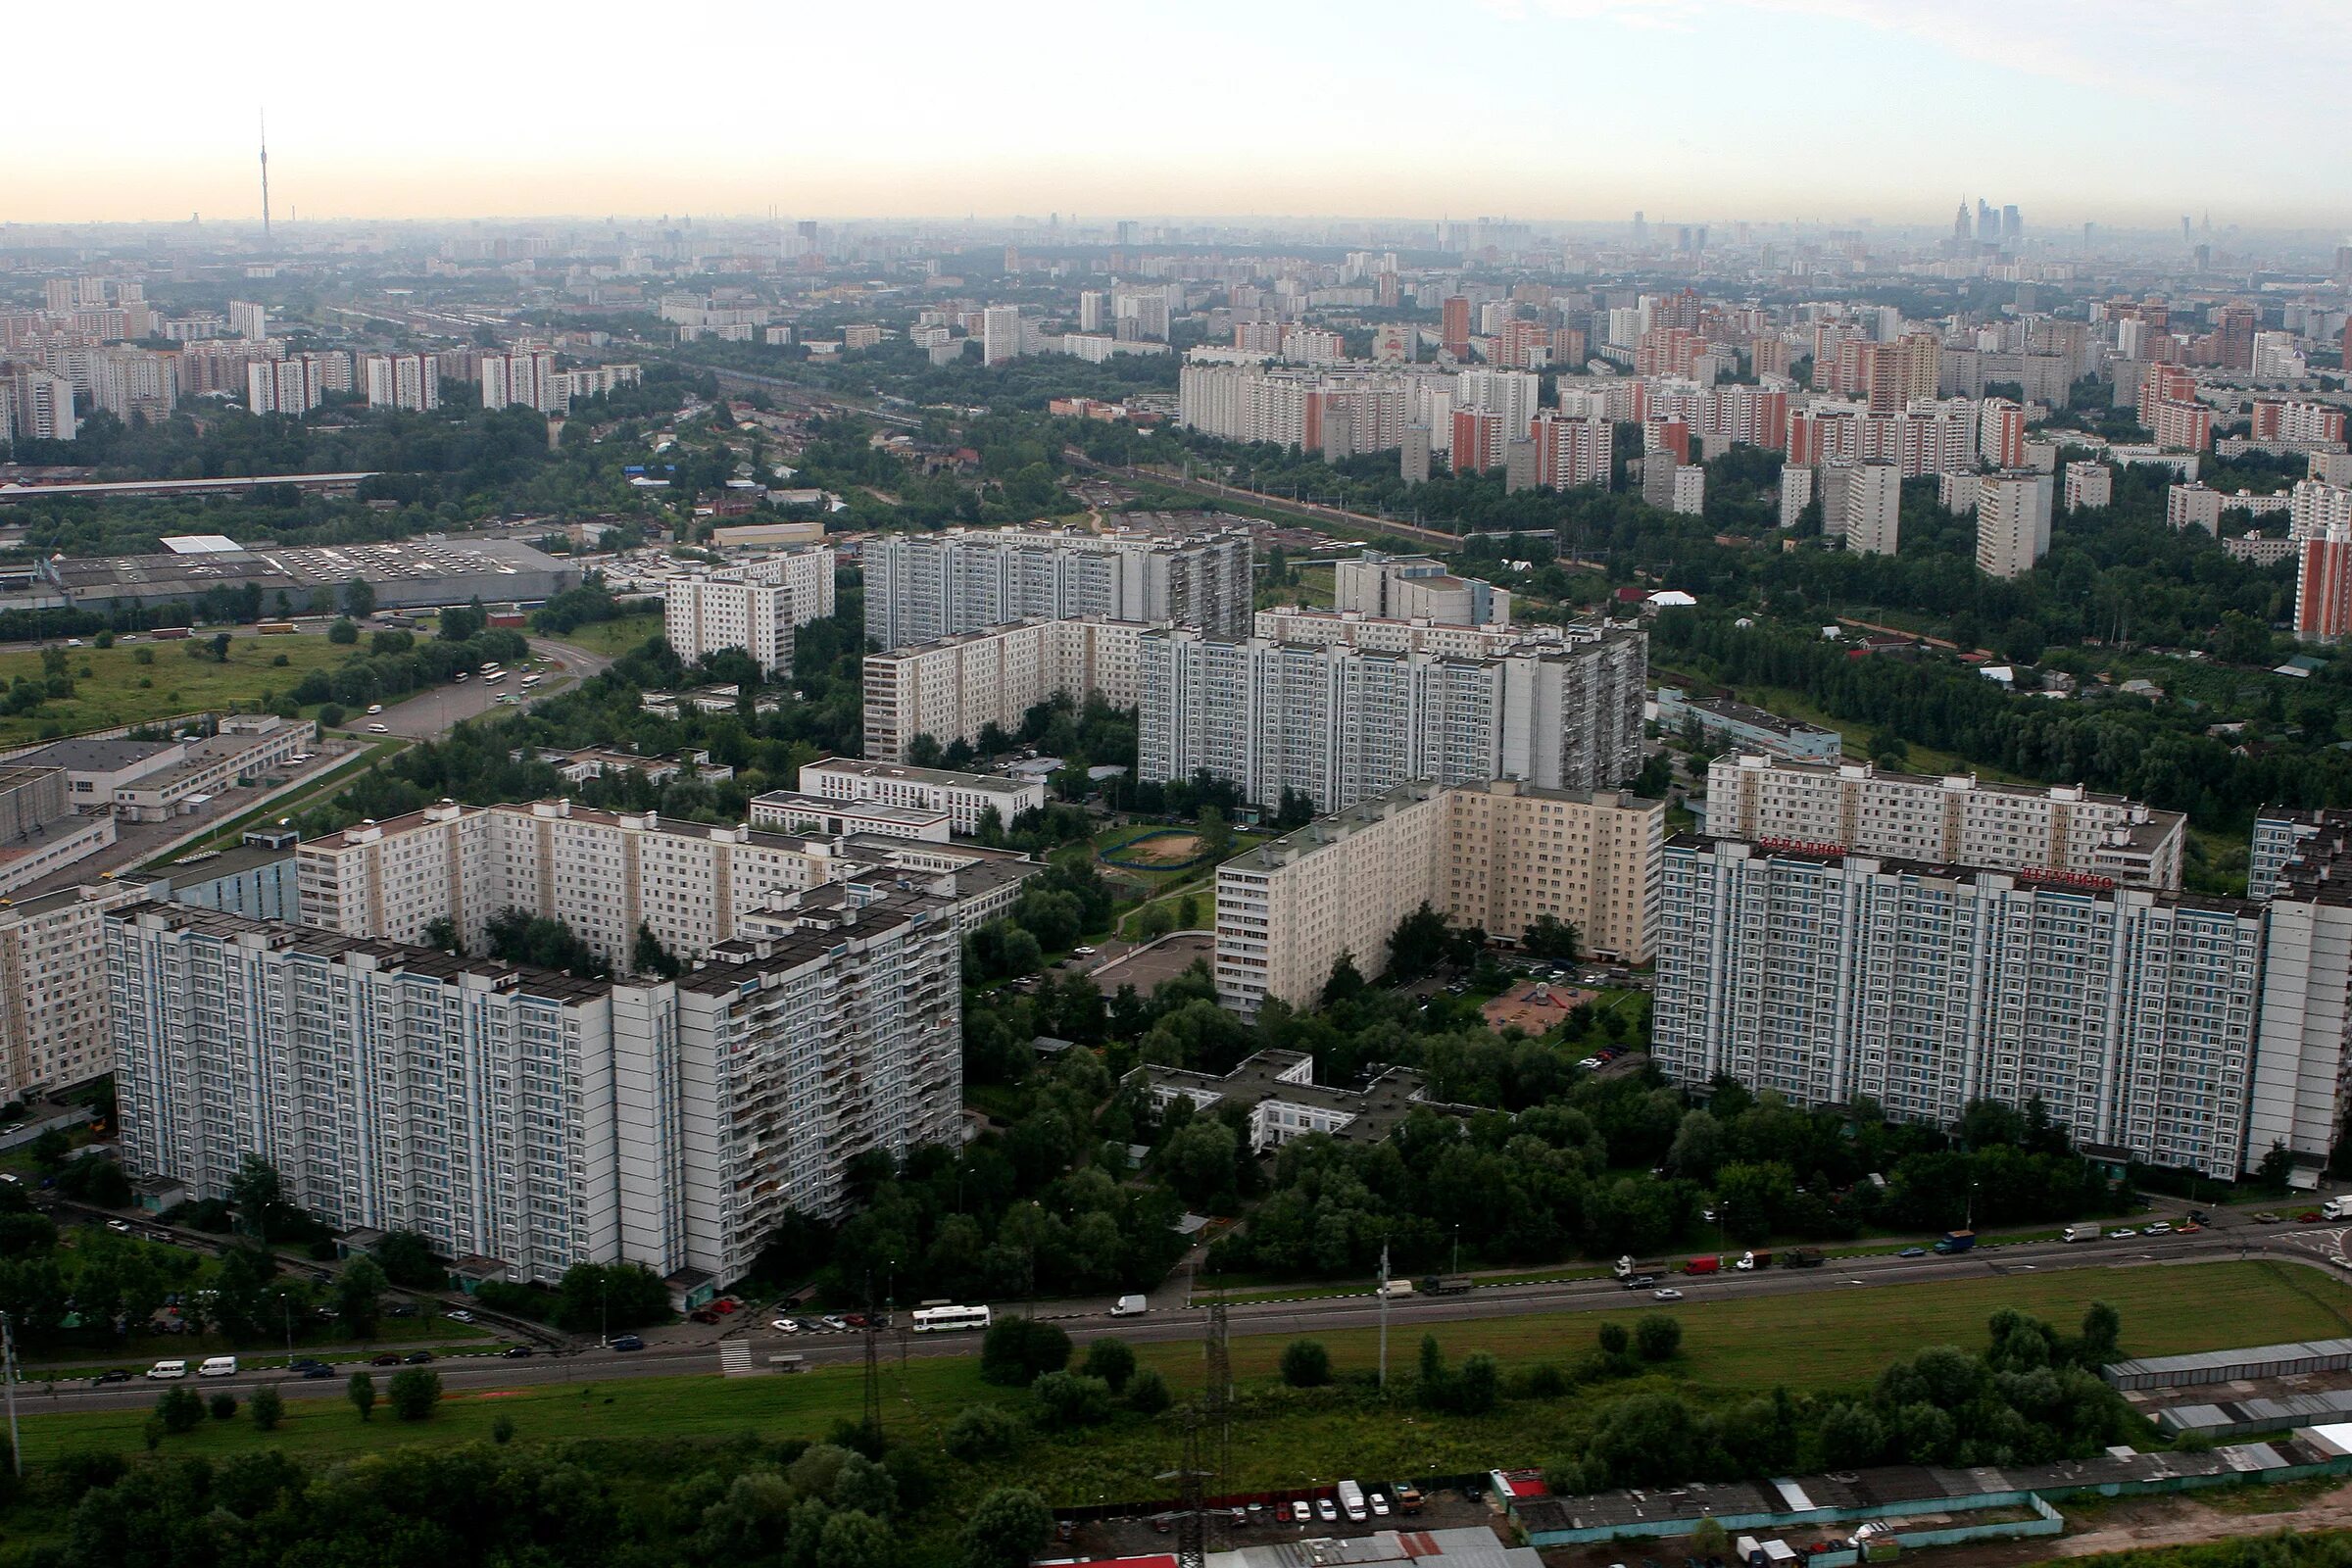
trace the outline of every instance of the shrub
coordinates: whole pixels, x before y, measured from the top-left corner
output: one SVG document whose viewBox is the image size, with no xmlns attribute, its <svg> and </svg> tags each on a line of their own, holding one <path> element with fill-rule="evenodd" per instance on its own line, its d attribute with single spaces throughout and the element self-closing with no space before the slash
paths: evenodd
<svg viewBox="0 0 2352 1568">
<path fill-rule="evenodd" d="M 947 1452 L 958 1459 L 969 1461 L 1001 1455 L 1010 1451 L 1019 1442 L 1022 1422 L 1015 1413 L 994 1404 L 978 1403 L 964 1407 L 948 1425 L 942 1437 Z"/>
<path fill-rule="evenodd" d="M 1520 1371 L 1510 1380 L 1510 1391 L 1515 1397 L 1545 1399 L 1561 1397 L 1569 1392 L 1572 1382 L 1562 1369 L 1550 1363 L 1543 1363 Z"/>
<path fill-rule="evenodd" d="M 237 1411 L 239 1402 L 235 1396 L 224 1390 L 211 1395 L 209 1402 L 210 1415 L 216 1420 L 225 1422 L 233 1419 Z"/>
<path fill-rule="evenodd" d="M 981 1361 L 982 1376 L 987 1382 L 1009 1387 L 1028 1386 L 1044 1373 L 1062 1370 L 1069 1362 L 1071 1344 L 1067 1335 L 1056 1326 L 1032 1319 L 1007 1317 L 995 1322 L 984 1337 Z"/>
<path fill-rule="evenodd" d="M 329 728 L 341 725 L 347 716 L 343 709 L 338 705 L 326 702 L 318 709 L 317 721 L 321 728 Z"/>
<path fill-rule="evenodd" d="M 492 1436 L 494 1444 L 504 1446 L 512 1442 L 515 1434 L 515 1424 L 511 1416 L 502 1413 L 493 1423 Z"/>
<path fill-rule="evenodd" d="M 1171 1406 L 1172 1396 L 1164 1378 L 1156 1369 L 1146 1368 L 1137 1372 L 1128 1385 L 1124 1397 L 1129 1408 L 1142 1415 L 1151 1416 L 1162 1413 Z"/>
<path fill-rule="evenodd" d="M 1290 1387 L 1303 1389 L 1323 1386 L 1331 1382 L 1331 1363 L 1327 1350 L 1318 1341 L 1298 1339 L 1286 1346 L 1280 1359 L 1280 1375 L 1283 1382 Z"/>
<path fill-rule="evenodd" d="M 1062 1428 L 1100 1424 L 1109 1417 L 1112 1394 L 1103 1379 L 1061 1370 L 1041 1374 L 1032 1385 L 1044 1425 Z"/>
<path fill-rule="evenodd" d="M 397 1416 L 404 1421 L 423 1421 L 431 1416 L 442 1393 L 441 1381 L 437 1373 L 425 1367 L 409 1367 L 393 1375 L 389 1383 L 388 1400 Z"/>
<path fill-rule="evenodd" d="M 1080 1370 L 1085 1375 L 1102 1380 L 1113 1395 L 1122 1393 L 1135 1373 L 1137 1364 L 1135 1353 L 1124 1341 L 1101 1337 L 1090 1344 Z"/>
<path fill-rule="evenodd" d="M 254 1392 L 248 1402 L 248 1412 L 256 1428 L 266 1432 L 274 1430 L 282 1420 L 284 1407 L 282 1396 L 274 1387 L 265 1384 Z"/>
<path fill-rule="evenodd" d="M 1598 1329 L 1596 1337 L 1599 1348 L 1603 1354 L 1613 1359 L 1626 1356 L 1630 1346 L 1630 1336 L 1628 1331 L 1621 1323 L 1603 1323 Z"/>
<path fill-rule="evenodd" d="M 1500 1401 L 1500 1377 L 1498 1361 L 1491 1352 L 1477 1351 L 1467 1355 L 1454 1379 L 1452 1406 L 1459 1414 L 1480 1415 L 1492 1412 Z"/>
<path fill-rule="evenodd" d="M 1638 1321 L 1635 1335 L 1636 1347 L 1642 1359 L 1654 1362 L 1668 1360 L 1678 1353 L 1684 1334 L 1680 1320 L 1664 1314 L 1650 1314 Z"/>
<path fill-rule="evenodd" d="M 174 1387 L 162 1396 L 155 1406 L 155 1412 L 166 1432 L 172 1434 L 185 1433 L 200 1425 L 204 1417 L 204 1400 L 192 1391 L 183 1387 Z"/>
</svg>

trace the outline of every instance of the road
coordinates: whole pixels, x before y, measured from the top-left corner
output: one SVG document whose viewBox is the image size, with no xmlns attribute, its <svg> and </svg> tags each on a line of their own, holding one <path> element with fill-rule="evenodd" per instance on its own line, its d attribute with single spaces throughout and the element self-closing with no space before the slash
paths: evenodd
<svg viewBox="0 0 2352 1568">
<path fill-rule="evenodd" d="M 1351 532 L 1385 533 L 1405 538 L 1446 551 L 1458 551 L 1465 542 L 1460 535 L 1399 520 L 1308 502 L 1301 502 L 1212 480 L 1183 477 L 1159 468 L 1096 464 L 1072 448 L 1064 448 L 1064 459 L 1074 466 L 1093 473 L 1112 475 L 1169 488 L 1207 499 L 1236 502 Z"/>
<path fill-rule="evenodd" d="M 2262 1257 L 2325 1268 L 2343 1255 L 2348 1226 L 2257 1230 L 2243 1223 L 2219 1233 L 2079 1244 L 2037 1243 L 1989 1248 L 1958 1257 L 1880 1255 L 1836 1259 L 1810 1270 L 1779 1269 L 1672 1280 L 1687 1296 L 1672 1311 L 1702 1311 L 1709 1302 L 2054 1270 L 2140 1266 Z M 657 1339 L 643 1351 L 624 1352 L 593 1348 L 507 1361 L 494 1352 L 439 1360 L 434 1365 L 450 1389 L 516 1388 L 658 1376 L 706 1375 L 716 1372 L 716 1347 L 708 1340 L 686 1343 Z M 1553 1313 L 1655 1308 L 1647 1292 L 1628 1293 L 1610 1278 L 1484 1288 L 1458 1296 L 1396 1298 L 1389 1303 L 1389 1325 L 1402 1344 L 1430 1324 Z M 1231 1304 L 1227 1309 L 1233 1336 L 1301 1335 L 1378 1327 L 1382 1313 L 1376 1298 L 1361 1296 Z M 1042 1305 L 1037 1316 L 1061 1323 L 1075 1338 L 1112 1337 L 1135 1343 L 1196 1343 L 1202 1339 L 1207 1313 L 1200 1307 L 1161 1306 L 1141 1317 L 1111 1317 L 1106 1299 Z M 764 1368 L 769 1354 L 799 1354 L 811 1366 L 852 1363 L 863 1358 L 862 1340 L 853 1332 L 785 1336 L 767 1328 L 768 1311 L 747 1309 L 742 1329 L 727 1328 L 724 1337 L 750 1339 L 755 1366 Z M 84 1383 L 28 1386 L 29 1410 L 146 1408 L 156 1396 L 155 1385 L 142 1381 L 98 1389 Z M 885 1336 L 885 1353 L 912 1358 L 975 1354 L 979 1338 L 969 1333 L 934 1338 Z M 225 1381 L 241 1389 L 263 1379 L 279 1383 L 287 1397 L 342 1396 L 344 1377 L 360 1363 L 346 1362 L 332 1379 L 302 1381 L 274 1371 Z M 2248 1326 L 2247 1344 L 2263 1339 L 2259 1326 Z"/>
<path fill-rule="evenodd" d="M 416 740 L 439 737 L 460 722 L 496 710 L 501 694 L 520 695 L 514 678 L 492 685 L 476 677 L 464 683 L 433 687 L 386 709 L 372 718 L 358 714 L 345 728 L 366 735 L 369 723 L 383 723 L 389 733 Z M 572 646 L 539 638 L 529 638 L 533 655 L 557 661 L 556 665 L 540 671 L 545 677 L 526 702 L 506 706 L 525 707 L 595 676 L 612 665 L 612 659 Z"/>
</svg>

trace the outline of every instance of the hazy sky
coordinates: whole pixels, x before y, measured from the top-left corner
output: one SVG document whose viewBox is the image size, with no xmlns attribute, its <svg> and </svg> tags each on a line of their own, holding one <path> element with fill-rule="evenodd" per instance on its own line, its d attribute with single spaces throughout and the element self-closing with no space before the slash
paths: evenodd
<svg viewBox="0 0 2352 1568">
<path fill-rule="evenodd" d="M 1941 223 L 1961 195 L 2022 205 L 2030 222 L 2158 223 L 2211 208 L 2216 223 L 2352 225 L 2352 141 L 2340 129 L 2352 63 L 2352 18 L 2342 0 L 2278 0 L 2226 7 L 2144 0 L 1161 0 L 1102 6 L 1014 3 L 562 5 L 502 0 L 202 6 L 121 0 L 97 23 L 77 5 L 18 6 L 6 25 L 13 133 L 0 160 L 0 220 L 244 219 L 258 214 L 255 112 L 268 108 L 277 217 L 782 213 L 797 216 L 1035 214 L 1498 215 L 1542 219 L 1851 219 Z"/>
</svg>

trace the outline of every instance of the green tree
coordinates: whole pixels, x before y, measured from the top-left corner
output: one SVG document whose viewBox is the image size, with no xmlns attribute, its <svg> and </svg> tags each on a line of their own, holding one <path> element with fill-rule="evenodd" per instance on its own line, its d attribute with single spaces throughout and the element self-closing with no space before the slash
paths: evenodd
<svg viewBox="0 0 2352 1568">
<path fill-rule="evenodd" d="M 1493 1353 L 1482 1350 L 1467 1354 L 1455 1376 L 1451 1405 L 1458 1413 L 1475 1416 L 1491 1413 L 1500 1401 L 1501 1381 L 1498 1362 Z"/>
<path fill-rule="evenodd" d="M 350 646 L 358 644 L 360 634 L 357 624 L 348 618 L 338 618 L 328 627 L 328 637 L 331 644 L 338 646 Z"/>
<path fill-rule="evenodd" d="M 1041 1374 L 1030 1387 L 1037 1401 L 1041 1425 L 1054 1430 L 1100 1424 L 1110 1416 L 1111 1391 L 1103 1379 L 1066 1371 L 1054 1371 Z"/>
<path fill-rule="evenodd" d="M 412 1289 L 439 1289 L 447 1283 L 447 1271 L 423 1237 L 411 1231 L 395 1231 L 385 1234 L 375 1245 L 372 1254 L 392 1284 Z"/>
<path fill-rule="evenodd" d="M 1072 1348 L 1067 1334 L 1055 1325 L 1021 1316 L 997 1319 L 983 1337 L 981 1370 L 984 1381 L 1003 1386 L 1021 1387 L 1031 1384 L 1042 1374 L 1062 1370 L 1068 1363 Z"/>
<path fill-rule="evenodd" d="M 1000 1405 L 981 1402 L 965 1406 L 950 1421 L 943 1435 L 943 1444 L 950 1455 L 968 1462 L 1001 1455 L 1010 1451 L 1018 1443 L 1021 1433 L 1021 1421 L 1017 1414 Z"/>
<path fill-rule="evenodd" d="M 1526 928 L 1522 940 L 1523 949 L 1533 956 L 1546 958 L 1562 964 L 1574 964 L 1580 955 L 1579 934 L 1573 925 L 1551 914 L 1544 914 Z"/>
<path fill-rule="evenodd" d="M 364 1421 L 371 1420 L 371 1413 L 377 1399 L 377 1392 L 371 1376 L 365 1371 L 352 1373 L 347 1385 L 347 1398 L 358 1411 Z"/>
<path fill-rule="evenodd" d="M 355 576 L 346 581 L 341 591 L 342 607 L 346 614 L 355 619 L 363 619 L 374 612 L 378 601 L 373 586 L 363 578 Z"/>
<path fill-rule="evenodd" d="M 1038 1492 L 1024 1488 L 999 1488 L 988 1493 L 973 1508 L 961 1535 L 963 1568 L 1024 1568 L 1050 1538 L 1053 1523 L 1051 1511 Z"/>
<path fill-rule="evenodd" d="M 1130 1380 L 1125 1395 L 1125 1401 L 1130 1409 L 1148 1417 L 1164 1413 L 1172 1404 L 1172 1396 L 1163 1375 L 1154 1368 L 1143 1368 Z"/>
<path fill-rule="evenodd" d="M 442 1384 L 438 1373 L 426 1367 L 407 1367 L 391 1376 L 387 1392 L 388 1402 L 399 1420 L 415 1422 L 423 1421 L 431 1416 L 442 1395 Z"/>
<path fill-rule="evenodd" d="M 1630 1333 L 1622 1324 L 1610 1322 L 1601 1324 L 1596 1333 L 1596 1341 L 1601 1353 L 1612 1360 L 1622 1359 L 1628 1354 L 1631 1343 Z"/>
<path fill-rule="evenodd" d="M 381 1308 L 381 1298 L 389 1282 L 383 1268 L 371 1257 L 363 1254 L 349 1259 L 343 1266 L 335 1282 L 335 1304 L 345 1333 L 352 1338 L 364 1340 L 374 1336 Z"/>
<path fill-rule="evenodd" d="M 191 1431 L 201 1424 L 205 1416 L 204 1400 L 190 1389 L 175 1386 L 164 1394 L 156 1402 L 155 1413 L 167 1432 L 175 1435 Z"/>
<path fill-rule="evenodd" d="M 1214 805 L 1206 805 L 1200 808 L 1197 821 L 1202 856 L 1219 860 L 1230 857 L 1234 844 L 1234 831 L 1224 811 Z"/>
<path fill-rule="evenodd" d="M 815 1548 L 812 1568 L 880 1568 L 890 1558 L 890 1536 L 887 1527 L 872 1515 L 855 1508 L 835 1512 L 825 1522 Z"/>
<path fill-rule="evenodd" d="M 632 947 L 631 967 L 636 973 L 657 975 L 664 979 L 673 979 L 683 972 L 684 966 L 681 960 L 665 947 L 647 924 L 641 923 Z"/>
<path fill-rule="evenodd" d="M 232 1394 L 223 1390 L 213 1393 L 208 1402 L 210 1415 L 217 1421 L 226 1422 L 234 1419 L 238 1406 L 238 1398 Z"/>
<path fill-rule="evenodd" d="M 61 1129 L 50 1128 L 43 1131 L 31 1144 L 28 1151 L 35 1162 L 45 1171 L 55 1171 L 64 1164 L 72 1150 L 71 1142 Z"/>
<path fill-rule="evenodd" d="M 256 1389 L 248 1400 L 248 1413 L 256 1428 L 264 1432 L 274 1431 L 283 1418 L 284 1404 L 282 1396 L 274 1386 L 264 1384 Z"/>
<path fill-rule="evenodd" d="M 1677 1318 L 1664 1314 L 1648 1314 L 1638 1321 L 1635 1333 L 1635 1345 L 1642 1359 L 1654 1362 L 1671 1359 L 1679 1351 L 1683 1336 L 1682 1324 Z"/>
<path fill-rule="evenodd" d="M 1319 1342 L 1311 1340 L 1298 1340 L 1290 1343 L 1283 1351 L 1280 1360 L 1280 1377 L 1287 1386 L 1302 1389 L 1321 1387 L 1331 1382 L 1331 1361 L 1326 1348 Z"/>
<path fill-rule="evenodd" d="M 219 632 L 210 639 L 209 647 L 215 662 L 226 664 L 234 641 L 228 632 Z"/>
<path fill-rule="evenodd" d="M 1084 1375 L 1101 1379 L 1114 1396 L 1123 1393 L 1136 1370 L 1137 1360 L 1134 1351 L 1124 1341 L 1105 1337 L 1097 1339 L 1090 1343 L 1080 1369 Z"/>
</svg>

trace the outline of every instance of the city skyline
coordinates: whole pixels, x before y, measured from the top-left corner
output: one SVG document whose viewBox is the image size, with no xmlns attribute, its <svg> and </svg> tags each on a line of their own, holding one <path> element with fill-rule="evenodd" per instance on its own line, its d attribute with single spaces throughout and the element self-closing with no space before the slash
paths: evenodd
<svg viewBox="0 0 2352 1568">
<path fill-rule="evenodd" d="M 1430 24 L 1398 8 L 1256 10 L 1222 0 L 1188 9 L 1182 33 L 1154 13 L 1090 16 L 1084 33 L 1064 34 L 1061 15 L 1020 7 L 954 46 L 877 59 L 869 32 L 842 16 L 679 15 L 664 31 L 685 49 L 657 82 L 694 80 L 698 39 L 711 38 L 740 81 L 742 116 L 684 122 L 664 114 L 662 88 L 622 91 L 516 136 L 483 116 L 486 74 L 455 67 L 449 39 L 502 67 L 503 90 L 570 96 L 613 63 L 614 31 L 591 6 L 552 32 L 538 14 L 498 15 L 426 0 L 392 33 L 272 4 L 257 7 L 235 49 L 183 14 L 133 4 L 127 19 L 173 59 L 241 69 L 250 92 L 221 91 L 161 137 L 152 122 L 78 114 L 65 73 L 25 84 L 26 124 L 72 128 L 33 139 L 0 183 L 0 220 L 29 223 L 261 220 L 258 112 L 274 122 L 270 172 L 273 220 L 769 212 L 912 218 L 973 214 L 1505 215 L 1528 220 L 1859 220 L 1933 226 L 1961 199 L 2019 205 L 2045 235 L 2088 221 L 2162 229 L 2186 212 L 2248 227 L 2341 227 L 2352 154 L 2311 142 L 2307 108 L 2344 78 L 2352 43 L 2311 0 L 2212 24 L 2210 13 L 2098 0 L 1996 0 L 1959 15 L 1835 0 L 1496 0 Z M 2144 143 L 2142 127 L 2222 93 L 2230 107 L 2160 157 L 2053 159 L 2049 150 Z M 401 116 L 362 114 L 348 65 L 364 57 L 367 74 L 404 82 Z M 19 24 L 26 58 L 68 58 L 70 23 L 54 12 Z M 898 37 L 968 19 L 918 3 Z M 1494 68 L 1531 52 L 1558 68 L 1516 82 Z"/>
</svg>

